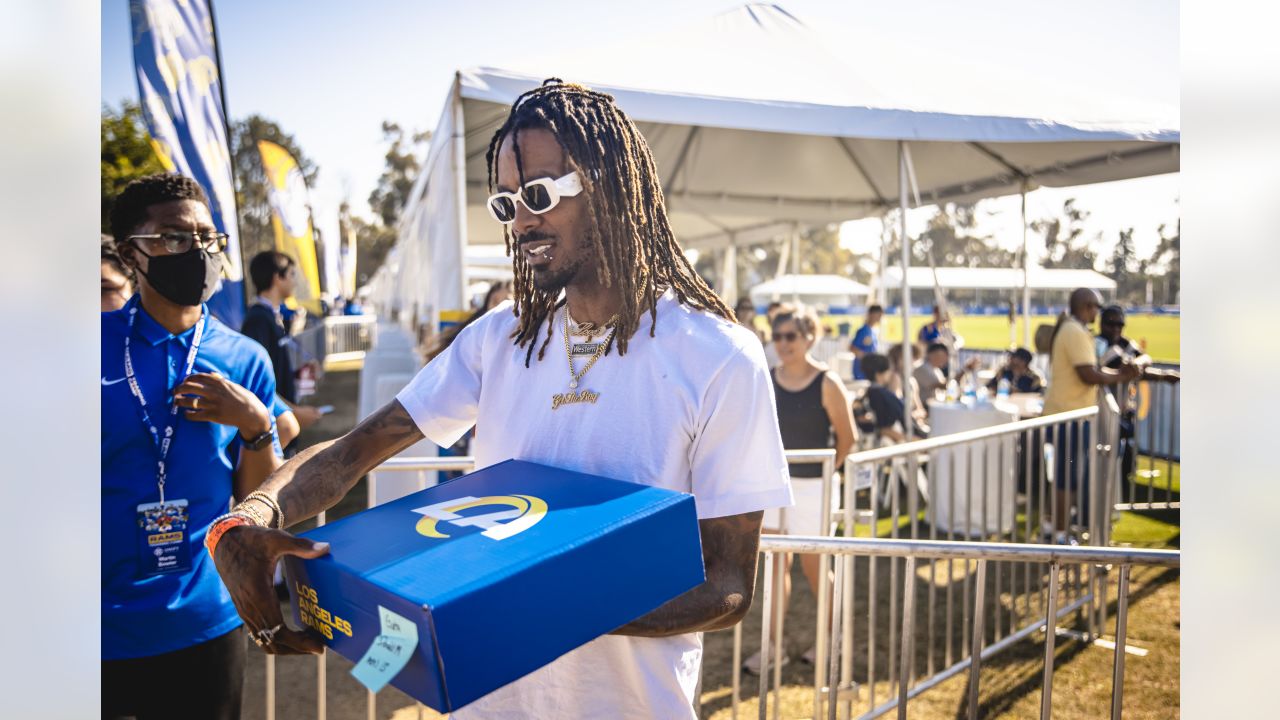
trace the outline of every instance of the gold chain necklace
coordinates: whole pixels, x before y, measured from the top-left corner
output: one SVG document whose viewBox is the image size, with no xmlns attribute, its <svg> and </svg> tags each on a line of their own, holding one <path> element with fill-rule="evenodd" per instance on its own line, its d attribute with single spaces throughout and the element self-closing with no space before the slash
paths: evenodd
<svg viewBox="0 0 1280 720">
<path fill-rule="evenodd" d="M 613 327 L 618 319 L 617 313 L 610 317 L 602 326 L 590 321 L 580 323 L 573 320 L 566 305 L 567 334 L 571 332 L 574 336 L 586 336 L 586 343 L 590 343 L 593 337 L 597 335 L 603 335 L 606 329 Z"/>
<path fill-rule="evenodd" d="M 558 409 L 562 405 L 581 403 L 596 403 L 599 397 L 599 393 L 584 389 L 579 392 L 577 389 L 581 380 L 585 375 L 603 355 L 614 332 L 611 327 L 581 371 L 575 371 L 572 351 L 570 342 L 571 324 L 567 306 L 566 305 L 564 328 L 564 342 L 569 371 L 571 379 L 569 383 L 570 392 L 553 394 L 552 399 L 552 410 Z M 612 318 L 609 324 L 613 322 Z"/>
</svg>

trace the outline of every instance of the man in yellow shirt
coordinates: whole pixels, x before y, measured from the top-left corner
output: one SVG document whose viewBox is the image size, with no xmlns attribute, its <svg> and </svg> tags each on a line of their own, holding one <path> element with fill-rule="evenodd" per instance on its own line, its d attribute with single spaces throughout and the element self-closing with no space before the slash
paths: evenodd
<svg viewBox="0 0 1280 720">
<path fill-rule="evenodd" d="M 1136 378 L 1142 371 L 1128 362 L 1117 369 L 1098 367 L 1093 335 L 1089 329 L 1098 316 L 1102 300 L 1095 290 L 1080 287 L 1071 294 L 1069 305 L 1070 314 L 1059 322 L 1051 342 L 1050 360 L 1051 376 L 1044 403 L 1044 416 L 1097 405 L 1097 386 L 1116 384 Z M 1074 493 L 1082 484 L 1085 488 L 1084 497 L 1076 497 L 1077 505 L 1082 509 L 1088 506 L 1088 469 L 1076 459 L 1089 444 L 1089 422 L 1059 425 L 1051 442 L 1055 447 L 1055 484 L 1057 489 L 1054 542 L 1075 544 L 1066 532 L 1071 511 L 1068 505 L 1068 486 Z M 1080 512 L 1080 524 L 1087 524 L 1087 516 Z"/>
</svg>

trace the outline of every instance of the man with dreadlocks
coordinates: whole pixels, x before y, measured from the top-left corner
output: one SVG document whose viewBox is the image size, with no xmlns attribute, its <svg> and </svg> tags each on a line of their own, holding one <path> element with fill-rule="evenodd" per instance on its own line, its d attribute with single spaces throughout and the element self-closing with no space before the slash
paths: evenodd
<svg viewBox="0 0 1280 720">
<path fill-rule="evenodd" d="M 390 403 L 340 439 L 309 448 L 273 474 L 263 487 L 292 524 L 335 504 L 362 475 L 423 437 L 447 447 L 473 426 L 479 427 L 473 446 L 478 468 L 516 458 L 695 494 L 707 581 L 652 612 L 461 709 L 455 717 L 608 718 L 692 718 L 702 650 L 701 632 L 733 627 L 748 611 L 754 591 L 761 512 L 792 503 L 769 375 L 760 343 L 695 273 L 673 236 L 653 159 L 642 135 L 608 95 L 553 79 L 518 98 L 488 147 L 490 212 L 502 226 L 514 267 L 514 297 L 471 324 Z M 231 521 L 214 552 L 215 560 L 243 617 L 268 652 L 318 652 L 317 640 L 285 628 L 266 579 L 282 554 L 314 555 L 325 548 L 242 517 Z"/>
</svg>

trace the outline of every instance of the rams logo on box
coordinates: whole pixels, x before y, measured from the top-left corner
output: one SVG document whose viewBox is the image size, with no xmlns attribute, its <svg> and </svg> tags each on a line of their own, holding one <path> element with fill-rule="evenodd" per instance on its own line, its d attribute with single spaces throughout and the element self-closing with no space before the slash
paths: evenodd
<svg viewBox="0 0 1280 720">
<path fill-rule="evenodd" d="M 539 522 L 547 512 L 547 502 L 535 497 L 526 495 L 507 495 L 480 497 L 468 496 L 444 501 L 416 509 L 412 512 L 423 515 L 416 525 L 417 532 L 426 537 L 443 539 L 451 536 L 440 531 L 439 523 L 450 523 L 457 526 L 485 528 L 481 534 L 494 540 L 506 539 L 526 530 Z M 461 516 L 458 511 L 484 506 L 503 506 L 507 509 L 475 515 Z"/>
</svg>

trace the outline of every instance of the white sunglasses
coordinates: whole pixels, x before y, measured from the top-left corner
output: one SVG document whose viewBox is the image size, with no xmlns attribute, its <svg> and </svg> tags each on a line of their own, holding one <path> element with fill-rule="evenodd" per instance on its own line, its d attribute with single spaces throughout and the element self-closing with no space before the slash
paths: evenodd
<svg viewBox="0 0 1280 720">
<path fill-rule="evenodd" d="M 508 225 L 514 222 L 516 214 L 516 202 L 522 203 L 532 214 L 539 215 L 545 213 L 556 207 L 562 197 L 573 197 L 581 193 L 583 188 L 577 172 L 571 172 L 557 179 L 541 178 L 526 182 L 521 188 L 519 193 L 511 192 L 498 192 L 489 197 L 487 207 L 492 217 L 501 224 Z"/>
</svg>

